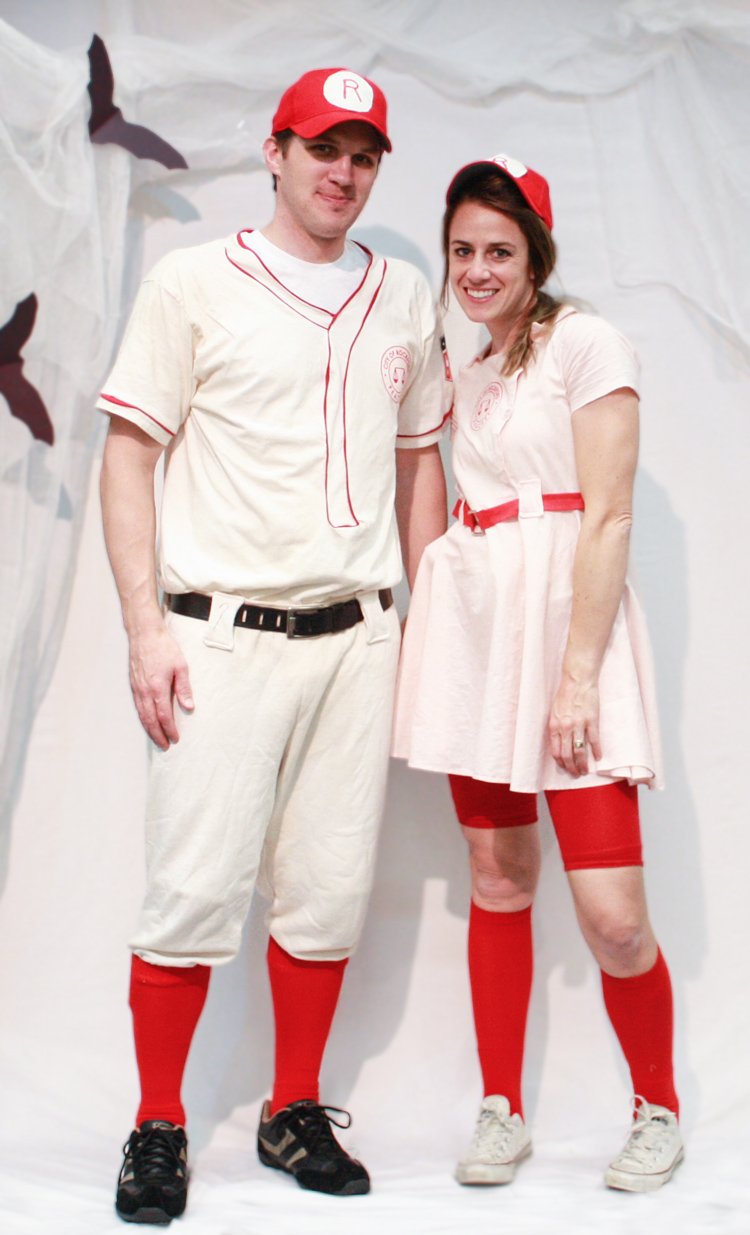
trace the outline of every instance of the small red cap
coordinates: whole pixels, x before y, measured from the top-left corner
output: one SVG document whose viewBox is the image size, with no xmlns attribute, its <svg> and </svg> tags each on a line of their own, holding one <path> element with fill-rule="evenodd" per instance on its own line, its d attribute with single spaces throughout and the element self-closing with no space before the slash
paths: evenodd
<svg viewBox="0 0 750 1235">
<path fill-rule="evenodd" d="M 284 92 L 272 123 L 272 132 L 276 133 L 288 129 L 307 139 L 315 137 L 337 124 L 350 120 L 358 120 L 371 124 L 383 137 L 387 151 L 392 150 L 387 131 L 387 106 L 384 94 L 374 82 L 351 70 L 340 68 L 310 70 Z"/>
<path fill-rule="evenodd" d="M 553 219 L 548 182 L 544 177 L 510 156 L 501 153 L 484 160 L 473 162 L 460 169 L 449 185 L 446 199 L 449 205 L 454 194 L 468 182 L 477 169 L 488 167 L 501 170 L 513 180 L 531 208 L 545 223 L 551 231 L 553 224 Z"/>
</svg>

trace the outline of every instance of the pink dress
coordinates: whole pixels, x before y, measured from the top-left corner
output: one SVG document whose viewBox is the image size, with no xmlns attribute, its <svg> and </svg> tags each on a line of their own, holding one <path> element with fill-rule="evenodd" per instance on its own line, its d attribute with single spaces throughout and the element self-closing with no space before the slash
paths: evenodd
<svg viewBox="0 0 750 1235">
<path fill-rule="evenodd" d="M 639 366 L 631 345 L 608 323 L 565 306 L 552 327 L 534 327 L 537 349 L 526 371 L 503 377 L 501 356 L 478 358 L 462 370 L 457 381 L 453 423 L 453 464 L 460 494 L 475 511 L 519 498 L 521 516 L 478 535 L 458 521 L 424 552 L 415 584 L 403 646 L 395 718 L 393 753 L 414 767 L 508 784 L 517 792 L 591 786 L 622 778 L 656 787 L 663 781 L 651 651 L 644 616 L 628 580 L 599 675 L 602 758 L 577 780 L 554 763 L 547 733 L 548 715 L 559 684 L 571 613 L 573 560 L 582 516 L 579 511 L 543 512 L 540 495 L 578 491 L 571 418 L 576 409 L 619 388 L 637 388 Z"/>
</svg>

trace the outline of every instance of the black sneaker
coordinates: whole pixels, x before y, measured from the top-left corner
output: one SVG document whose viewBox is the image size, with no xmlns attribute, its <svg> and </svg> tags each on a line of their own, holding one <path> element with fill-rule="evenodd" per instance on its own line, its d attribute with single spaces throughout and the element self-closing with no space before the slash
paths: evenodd
<svg viewBox="0 0 750 1235">
<path fill-rule="evenodd" d="M 345 1196 L 369 1193 L 370 1188 L 369 1176 L 363 1165 L 349 1156 L 337 1141 L 330 1125 L 348 1129 L 351 1121 L 348 1113 L 337 1108 L 322 1106 L 312 1100 L 306 1099 L 293 1102 L 271 1117 L 269 1101 L 264 1102 L 258 1133 L 258 1154 L 263 1165 L 284 1171 L 294 1176 L 301 1187 L 334 1195 Z M 339 1123 L 329 1115 L 328 1111 L 346 1115 L 349 1123 Z"/>
<path fill-rule="evenodd" d="M 145 1224 L 166 1225 L 184 1212 L 186 1206 L 188 1177 L 187 1156 L 187 1140 L 184 1128 L 163 1120 L 147 1120 L 132 1132 L 124 1148 L 125 1158 L 119 1179 L 116 1201 L 116 1212 L 125 1221 Z"/>
</svg>

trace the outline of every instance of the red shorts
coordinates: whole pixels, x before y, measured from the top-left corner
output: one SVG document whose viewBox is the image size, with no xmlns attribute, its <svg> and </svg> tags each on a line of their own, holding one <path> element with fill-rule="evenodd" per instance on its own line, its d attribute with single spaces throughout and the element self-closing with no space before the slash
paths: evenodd
<svg viewBox="0 0 750 1235">
<path fill-rule="evenodd" d="M 546 797 L 566 870 L 632 866 L 643 866 L 637 792 L 637 787 L 621 780 L 606 784 L 569 790 L 546 791 Z M 511 792 L 508 784 L 491 783 L 451 774 L 449 781 L 459 821 L 464 827 L 496 829 L 534 824 L 538 818 L 536 794 Z"/>
</svg>

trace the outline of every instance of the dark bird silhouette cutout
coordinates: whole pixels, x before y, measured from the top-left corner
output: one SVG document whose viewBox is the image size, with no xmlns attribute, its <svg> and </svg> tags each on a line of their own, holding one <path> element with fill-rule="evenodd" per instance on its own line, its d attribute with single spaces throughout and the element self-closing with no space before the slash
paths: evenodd
<svg viewBox="0 0 750 1235">
<path fill-rule="evenodd" d="M 32 333 L 38 306 L 36 295 L 32 293 L 24 300 L 18 303 L 12 317 L 0 330 L 0 392 L 7 401 L 12 415 L 25 423 L 35 439 L 42 441 L 51 446 L 54 442 L 54 429 L 46 408 L 37 390 L 23 375 L 23 361 L 20 352 Z"/>
<path fill-rule="evenodd" d="M 114 80 L 108 53 L 103 41 L 98 35 L 94 35 L 88 53 L 90 64 L 90 80 L 88 86 L 92 107 L 89 123 L 89 131 L 92 142 L 99 144 L 118 144 L 137 157 L 156 161 L 169 169 L 185 169 L 189 166 L 183 156 L 173 147 L 150 129 L 125 121 L 121 111 L 113 102 Z"/>
</svg>

